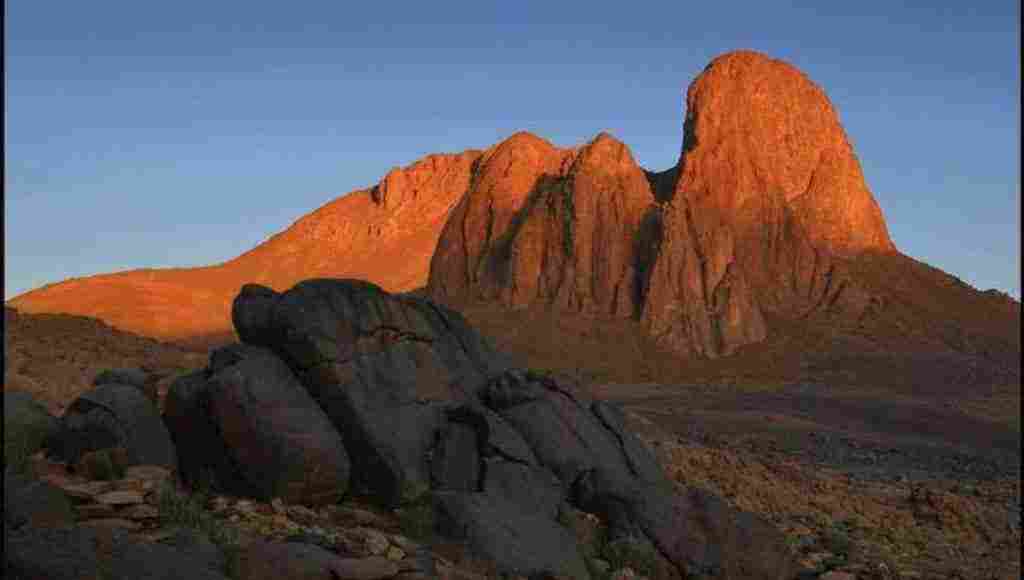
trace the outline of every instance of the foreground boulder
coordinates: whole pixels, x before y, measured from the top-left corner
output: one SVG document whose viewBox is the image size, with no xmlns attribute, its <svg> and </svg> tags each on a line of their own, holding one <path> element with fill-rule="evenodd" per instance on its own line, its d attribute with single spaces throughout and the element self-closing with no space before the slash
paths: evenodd
<svg viewBox="0 0 1024 580">
<path fill-rule="evenodd" d="M 106 369 L 97 374 L 93 381 L 93 386 L 98 386 L 106 384 L 121 384 L 134 386 L 139 389 L 157 405 L 158 399 L 158 395 L 155 377 L 145 370 L 141 368 L 118 368 L 114 369 Z"/>
<path fill-rule="evenodd" d="M 690 489 L 683 493 L 673 492 L 661 486 L 638 482 L 611 481 L 600 469 L 585 473 L 574 486 L 574 499 L 579 508 L 606 516 L 613 537 L 648 537 L 661 553 L 687 578 L 709 578 L 739 580 L 753 578 L 786 580 L 794 577 L 798 569 L 786 546 L 783 535 L 769 523 L 756 515 L 732 508 L 721 499 L 703 490 Z"/>
<path fill-rule="evenodd" d="M 211 483 L 214 477 L 218 486 L 223 489 L 242 490 L 248 491 L 247 485 L 225 442 L 220 436 L 215 422 L 209 411 L 210 373 L 207 368 L 180 376 L 170 385 L 164 403 L 163 419 L 172 437 L 178 457 L 180 475 L 185 482 L 194 487 L 200 487 Z"/>
<path fill-rule="evenodd" d="M 701 493 L 678 494 L 648 448 L 627 427 L 618 407 L 585 397 L 578 385 L 564 378 L 513 368 L 506 357 L 492 348 L 457 313 L 421 298 L 388 294 L 366 281 L 309 279 L 284 293 L 247 285 L 233 303 L 233 317 L 245 342 L 216 350 L 205 370 L 181 378 L 171 387 L 166 403 L 167 421 L 175 435 L 186 480 L 205 470 L 217 472 L 218 481 L 238 481 L 237 492 L 262 497 L 287 494 L 296 489 L 292 474 L 310 474 L 326 466 L 326 478 L 314 477 L 317 498 L 336 498 L 348 478 L 351 490 L 387 507 L 401 507 L 405 514 L 417 514 L 433 533 L 463 542 L 506 574 L 590 578 L 585 553 L 564 516 L 575 508 L 596 514 L 607 523 L 610 541 L 634 544 L 652 552 L 651 560 L 682 576 L 782 580 L 793 575 L 793 562 L 779 532 L 766 523 Z M 294 562 L 294 573 L 316 578 L 341 563 L 310 553 L 306 562 Z M 252 553 L 256 559 L 281 550 L 296 554 L 306 548 L 276 546 Z M 351 471 L 340 458 L 351 457 Z"/>
<path fill-rule="evenodd" d="M 195 481 L 206 469 L 224 490 L 267 499 L 278 497 L 290 503 L 321 505 L 336 503 L 348 489 L 350 462 L 341 438 L 325 414 L 298 381 L 287 365 L 268 349 L 238 344 L 220 349 L 211 354 L 210 377 L 194 376 L 173 384 L 169 393 L 168 424 L 174 432 L 188 472 L 187 479 Z"/>
<path fill-rule="evenodd" d="M 103 449 L 121 447 L 126 450 L 129 465 L 147 464 L 165 466 L 173 470 L 177 462 L 175 450 L 169 433 L 154 403 L 136 387 L 122 384 L 103 384 L 80 396 L 67 410 L 61 420 L 60 430 L 48 444 L 48 454 L 73 465 L 87 452 Z"/>
<path fill-rule="evenodd" d="M 274 542 L 254 541 L 245 548 L 240 555 L 238 576 L 246 580 L 331 580 L 339 578 L 355 580 L 381 580 L 394 577 L 399 571 L 398 565 L 383 557 L 355 558 L 343 558 L 316 545 L 292 542 Z"/>
<path fill-rule="evenodd" d="M 58 527 L 74 523 L 74 515 L 69 501 L 62 490 L 44 481 L 39 481 L 25 474 L 17 473 L 10 469 L 5 469 L 3 483 L 4 502 L 3 506 L 5 526 L 16 530 L 24 526 L 35 527 Z"/>
<path fill-rule="evenodd" d="M 435 496 L 439 533 L 465 542 L 475 552 L 494 560 L 504 573 L 530 576 L 546 574 L 562 575 L 577 579 L 586 579 L 590 577 L 575 538 L 571 532 L 546 514 L 524 508 L 522 504 L 514 503 L 495 493 L 482 493 L 438 492 Z"/>
<path fill-rule="evenodd" d="M 5 530 L 5 578 L 21 580 L 79 580 L 89 578 L 102 578 L 106 580 L 175 580 L 186 578 L 193 580 L 225 580 L 219 561 L 197 558 L 194 551 L 177 549 L 169 546 L 131 541 L 123 531 L 82 527 L 35 528 L 26 526 L 18 530 Z"/>
<path fill-rule="evenodd" d="M 692 489 L 683 495 L 676 491 L 647 447 L 628 429 L 619 409 L 601 401 L 589 401 L 568 380 L 529 372 L 510 371 L 490 382 L 480 395 L 485 404 L 502 415 L 527 440 L 540 462 L 556 474 L 569 491 L 568 498 L 576 508 L 597 514 L 607 521 L 610 538 L 649 540 L 685 577 L 788 579 L 796 573 L 796 566 L 779 531 L 755 515 L 732 509 L 720 499 Z"/>
<path fill-rule="evenodd" d="M 469 400 L 488 377 L 509 367 L 509 361 L 475 333 L 458 313 L 417 297 L 387 294 L 377 286 L 364 281 L 316 279 L 302 282 L 273 300 L 268 289 L 246 287 L 233 304 L 233 319 L 244 324 L 237 331 L 252 344 L 267 346 L 286 361 L 341 434 L 353 464 L 352 487 L 359 493 L 370 495 L 389 505 L 397 505 L 403 497 L 428 486 L 429 474 L 425 459 L 443 419 L 442 404 Z"/>
</svg>

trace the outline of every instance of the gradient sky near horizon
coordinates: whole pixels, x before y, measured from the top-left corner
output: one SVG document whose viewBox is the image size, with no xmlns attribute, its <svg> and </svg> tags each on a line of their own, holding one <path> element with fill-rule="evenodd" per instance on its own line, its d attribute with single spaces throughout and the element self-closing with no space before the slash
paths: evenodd
<svg viewBox="0 0 1024 580">
<path fill-rule="evenodd" d="M 983 289 L 997 288 L 1020 299 L 1020 3 L 1015 1 L 955 2 L 549 2 L 268 2 L 256 1 L 178 2 L 13 0 L 6 2 L 5 119 L 5 300 L 32 288 L 71 277 L 143 267 L 191 266 L 223 262 L 249 249 L 341 194 L 376 183 L 388 170 L 432 153 L 487 147 L 523 128 L 563 146 L 575 146 L 606 129 L 628 144 L 646 169 L 663 170 L 678 161 L 686 87 L 714 56 L 737 48 L 755 49 L 798 66 L 825 89 L 839 113 L 899 249 Z"/>
</svg>

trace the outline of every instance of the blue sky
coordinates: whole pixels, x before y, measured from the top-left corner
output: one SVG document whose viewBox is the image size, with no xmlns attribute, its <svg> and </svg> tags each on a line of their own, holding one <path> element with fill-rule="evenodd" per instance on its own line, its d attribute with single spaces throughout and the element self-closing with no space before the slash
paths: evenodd
<svg viewBox="0 0 1024 580">
<path fill-rule="evenodd" d="M 486 147 L 523 128 L 563 146 L 573 146 L 606 129 L 625 141 L 645 168 L 661 170 L 677 162 L 686 87 L 714 56 L 738 48 L 751 48 L 794 63 L 824 88 L 837 108 L 899 249 L 985 289 L 994 287 L 1020 298 L 1020 119 L 1019 2 L 642 2 L 235 2 L 160 2 L 14 0 L 6 3 L 5 298 L 65 278 L 133 268 L 200 265 L 230 260 L 342 193 L 374 183 L 392 167 L 408 164 L 427 154 Z"/>
</svg>

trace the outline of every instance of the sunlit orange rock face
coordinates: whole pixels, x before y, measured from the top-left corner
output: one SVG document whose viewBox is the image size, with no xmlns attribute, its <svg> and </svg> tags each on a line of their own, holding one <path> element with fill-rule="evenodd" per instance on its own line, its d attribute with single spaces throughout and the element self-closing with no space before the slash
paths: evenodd
<svg viewBox="0 0 1024 580">
<path fill-rule="evenodd" d="M 768 336 L 767 314 L 796 318 L 816 310 L 838 311 L 857 317 L 872 307 L 874 297 L 847 268 L 844 261 L 863 253 L 895 253 L 880 210 L 865 183 L 860 166 L 830 102 L 823 91 L 792 65 L 744 50 L 716 58 L 693 82 L 687 94 L 682 153 L 677 166 L 658 174 L 644 171 L 624 144 L 605 132 L 578 148 L 562 149 L 530 133 L 518 133 L 486 150 L 428 157 L 409 167 L 392 171 L 376 187 L 351 193 L 316 210 L 256 248 L 224 264 L 202 268 L 140 271 L 91 277 L 53 285 L 16 298 L 11 304 L 27 312 L 64 312 L 94 316 L 126 330 L 169 340 L 230 332 L 230 302 L 244 283 L 259 283 L 282 291 L 304 278 L 353 277 L 370 280 L 393 292 L 423 287 L 439 301 L 485 300 L 511 307 L 546 304 L 558 310 L 639 320 L 659 343 L 683 355 L 720 356 Z"/>
<path fill-rule="evenodd" d="M 654 201 L 645 176 L 625 145 L 604 133 L 578 149 L 560 149 L 533 135 L 521 132 L 483 153 L 470 190 L 453 212 L 441 236 L 432 263 L 428 289 L 434 297 L 448 301 L 471 299 L 495 300 L 509 306 L 522 306 L 542 301 L 570 311 L 633 315 L 638 288 L 636 236 L 645 212 L 650 210 Z"/>
<path fill-rule="evenodd" d="M 857 159 L 824 92 L 791 65 L 746 50 L 716 58 L 689 88 L 681 158 L 678 166 L 660 174 L 644 174 L 626 146 L 604 133 L 577 150 L 560 150 L 532 135 L 518 134 L 483 154 L 469 192 L 449 218 L 432 262 L 428 291 L 440 300 L 485 299 L 516 306 L 542 302 L 564 310 L 639 318 L 660 343 L 681 353 L 716 357 L 767 337 L 766 312 L 804 313 L 822 307 L 862 312 L 871 299 L 834 260 L 867 252 L 894 252 L 880 209 L 865 184 Z"/>
<path fill-rule="evenodd" d="M 472 164 L 480 153 L 472 150 L 456 155 L 431 155 L 407 167 L 391 171 L 377 186 L 349 193 L 300 218 L 293 225 L 243 255 L 222 264 L 207 267 L 140 270 L 75 279 L 53 284 L 18 296 L 7 303 L 26 313 L 59 312 L 95 317 L 123 330 L 164 340 L 205 343 L 210 336 L 222 343 L 231 339 L 230 304 L 244 283 L 255 282 L 282 292 L 301 280 L 316 277 L 351 277 L 371 280 L 390 291 L 405 291 L 424 285 L 432 253 L 449 211 L 467 191 Z"/>
<path fill-rule="evenodd" d="M 681 174 L 674 188 L 677 195 L 684 194 L 695 210 L 705 214 L 716 210 L 731 218 L 749 204 L 760 204 L 766 194 L 780 194 L 814 246 L 835 254 L 853 254 L 865 250 L 894 251 L 880 208 L 867 187 L 859 164 L 836 113 L 824 91 L 793 66 L 752 51 L 738 51 L 715 58 L 688 89 Z"/>
</svg>

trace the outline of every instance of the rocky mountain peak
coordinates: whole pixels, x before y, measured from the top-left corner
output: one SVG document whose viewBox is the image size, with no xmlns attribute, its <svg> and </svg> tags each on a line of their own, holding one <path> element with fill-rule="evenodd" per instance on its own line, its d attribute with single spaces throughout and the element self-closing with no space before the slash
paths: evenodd
<svg viewBox="0 0 1024 580">
<path fill-rule="evenodd" d="M 675 194 L 685 196 L 696 209 L 733 215 L 756 197 L 780 193 L 815 246 L 835 254 L 849 255 L 868 250 L 890 252 L 894 250 L 882 213 L 866 184 L 861 168 L 835 110 L 824 91 L 795 66 L 753 51 L 734 51 L 715 58 L 692 83 L 687 92 L 683 145 Z"/>
</svg>

